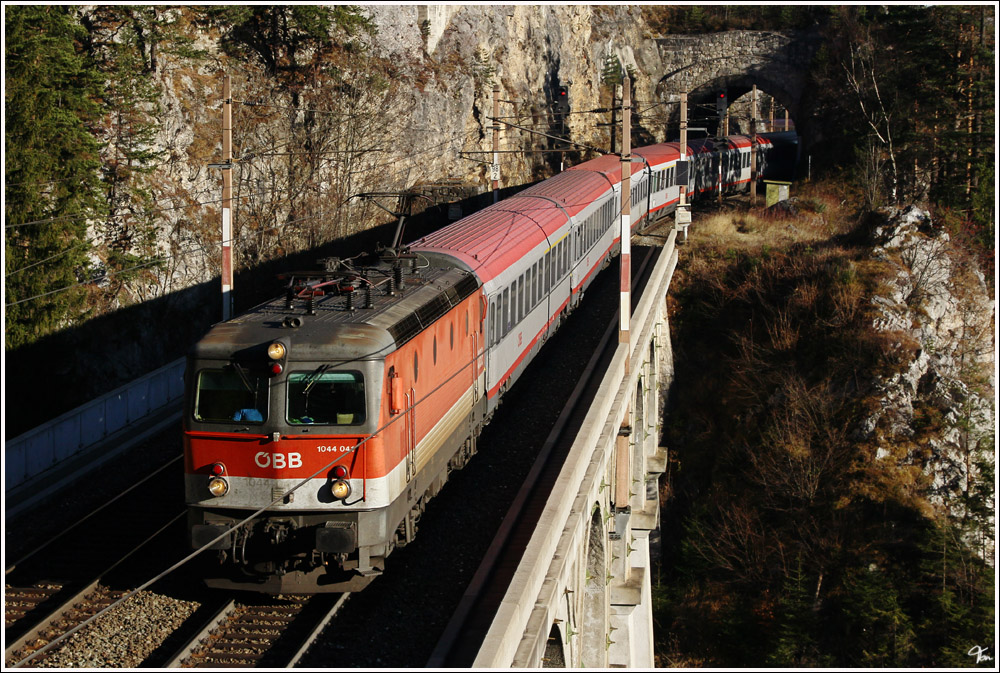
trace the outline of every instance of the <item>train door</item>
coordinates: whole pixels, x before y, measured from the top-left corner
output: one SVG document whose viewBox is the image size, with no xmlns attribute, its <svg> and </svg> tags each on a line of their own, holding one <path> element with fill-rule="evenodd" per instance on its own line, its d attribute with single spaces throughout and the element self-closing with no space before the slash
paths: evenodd
<svg viewBox="0 0 1000 673">
<path fill-rule="evenodd" d="M 469 312 L 466 313 L 466 329 L 467 333 L 471 332 L 471 337 L 473 357 L 474 397 L 473 403 L 476 404 L 486 393 L 486 379 L 487 373 L 486 360 L 488 356 L 488 303 L 484 292 L 480 297 L 479 314 L 470 318 Z"/>
<path fill-rule="evenodd" d="M 417 439 L 416 432 L 416 422 L 415 418 L 416 396 L 415 389 L 411 386 L 405 397 L 406 408 L 403 421 L 404 427 L 405 474 L 406 481 L 408 484 L 415 475 L 415 451 Z"/>
<path fill-rule="evenodd" d="M 487 311 L 486 330 L 484 337 L 484 373 L 485 389 L 488 393 L 496 379 L 493 371 L 496 367 L 497 356 L 496 352 L 500 337 L 500 292 L 488 297 Z"/>
</svg>

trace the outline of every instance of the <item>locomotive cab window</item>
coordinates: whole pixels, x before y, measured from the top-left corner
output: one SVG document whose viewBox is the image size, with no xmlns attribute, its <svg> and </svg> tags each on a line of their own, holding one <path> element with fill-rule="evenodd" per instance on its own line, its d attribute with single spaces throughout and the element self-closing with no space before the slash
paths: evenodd
<svg viewBox="0 0 1000 673">
<path fill-rule="evenodd" d="M 262 373 L 255 373 L 239 365 L 231 365 L 221 369 L 206 369 L 199 372 L 196 387 L 193 413 L 195 420 L 205 422 L 232 422 L 260 424 L 266 420 L 268 404 L 268 378 Z"/>
<path fill-rule="evenodd" d="M 308 424 L 325 425 L 358 425 L 365 422 L 366 412 L 364 381 L 362 373 L 354 371 L 326 371 L 325 365 L 311 372 L 293 372 L 288 375 L 287 422 L 294 425 Z"/>
</svg>

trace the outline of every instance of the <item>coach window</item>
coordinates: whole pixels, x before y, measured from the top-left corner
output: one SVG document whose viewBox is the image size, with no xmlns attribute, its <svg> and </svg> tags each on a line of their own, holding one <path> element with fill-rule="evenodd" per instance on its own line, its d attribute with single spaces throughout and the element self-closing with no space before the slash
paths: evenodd
<svg viewBox="0 0 1000 673">
<path fill-rule="evenodd" d="M 511 286 L 511 307 L 510 318 L 511 326 L 515 325 L 518 321 L 518 297 L 519 279 L 515 279 Z"/>
<path fill-rule="evenodd" d="M 505 336 L 509 330 L 510 326 L 509 318 L 510 314 L 509 312 L 510 304 L 509 300 L 510 292 L 510 288 L 505 288 L 503 292 L 502 305 L 502 329 L 501 336 Z"/>
<path fill-rule="evenodd" d="M 526 295 L 526 313 L 530 313 L 535 304 L 535 287 L 534 280 L 535 264 L 532 264 L 528 269 L 526 273 L 527 286 Z"/>
<path fill-rule="evenodd" d="M 538 288 L 538 262 L 532 265 L 532 271 L 531 275 L 532 281 L 532 308 L 536 307 L 539 301 Z"/>
<path fill-rule="evenodd" d="M 329 365 L 323 365 L 312 371 L 291 372 L 287 379 L 287 422 L 294 425 L 359 425 L 364 423 L 366 419 L 365 388 L 363 375 L 357 371 L 328 371 Z"/>
<path fill-rule="evenodd" d="M 256 373 L 238 364 L 233 364 L 220 369 L 206 369 L 199 372 L 196 387 L 194 406 L 194 420 L 205 422 L 233 422 L 259 424 L 266 420 L 268 407 L 268 378 L 263 372 Z"/>
<path fill-rule="evenodd" d="M 512 322 L 515 324 L 519 323 L 522 317 L 523 311 L 523 274 L 514 282 L 514 293 L 512 297 L 513 306 L 512 307 Z"/>
</svg>

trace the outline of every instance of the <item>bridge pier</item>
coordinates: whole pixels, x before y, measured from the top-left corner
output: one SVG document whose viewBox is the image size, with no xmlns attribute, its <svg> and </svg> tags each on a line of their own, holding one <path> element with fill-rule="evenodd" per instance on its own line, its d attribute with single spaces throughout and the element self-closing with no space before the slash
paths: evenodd
<svg viewBox="0 0 1000 673">
<path fill-rule="evenodd" d="M 630 574 L 627 581 L 612 588 L 608 658 L 608 667 L 649 668 L 654 667 L 651 580 L 651 557 L 649 551 L 649 531 L 633 530 L 630 535 L 627 557 Z"/>
</svg>

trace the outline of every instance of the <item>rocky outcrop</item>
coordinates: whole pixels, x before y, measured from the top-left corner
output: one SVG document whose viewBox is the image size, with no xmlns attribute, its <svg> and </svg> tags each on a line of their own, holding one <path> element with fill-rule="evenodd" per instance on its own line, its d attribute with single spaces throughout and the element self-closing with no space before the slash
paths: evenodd
<svg viewBox="0 0 1000 673">
<path fill-rule="evenodd" d="M 598 79 L 605 56 L 615 54 L 638 75 L 633 87 L 636 99 L 652 101 L 661 59 L 638 8 L 623 6 L 538 5 L 484 6 L 364 6 L 378 29 L 370 44 L 371 53 L 391 59 L 400 74 L 390 111 L 377 120 L 387 140 L 369 144 L 383 147 L 363 191 L 396 191 L 424 183 L 445 182 L 483 191 L 488 190 L 493 83 L 501 85 L 501 116 L 521 126 L 554 136 L 564 133 L 551 105 L 556 85 L 568 85 L 571 111 L 577 113 L 607 106 L 611 97 Z M 193 60 L 162 54 L 156 76 L 162 111 L 155 149 L 165 155 L 152 180 L 162 211 L 157 221 L 159 248 L 169 262 L 159 274 L 155 296 L 208 280 L 221 272 L 216 254 L 185 254 L 209 246 L 218 237 L 221 172 L 210 165 L 221 162 L 221 105 L 223 72 L 233 76 L 233 97 L 238 101 L 291 105 L 283 92 L 261 79 L 253 67 L 225 56 L 217 35 L 186 22 L 192 49 L 205 57 Z M 247 174 L 234 182 L 234 196 L 240 204 L 251 204 L 262 180 L 259 156 L 283 145 L 280 126 L 262 133 L 263 116 L 246 104 L 234 105 L 233 143 L 236 159 L 249 155 Z M 526 130 L 504 129 L 501 134 L 501 186 L 521 185 L 558 171 L 561 154 L 539 152 L 559 143 Z M 595 114 L 570 114 L 564 135 L 582 144 L 606 150 L 610 147 L 609 130 L 598 126 Z M 261 233 L 261 249 L 251 251 L 263 259 L 282 246 Z M 277 194 L 271 184 L 267 199 L 287 203 L 290 184 Z M 663 140 L 664 129 L 651 124 L 645 130 L 652 139 Z M 252 254 L 237 255 L 240 266 L 253 265 Z M 172 11 L 181 25 L 186 10 L 178 8 Z M 291 210 L 281 213 L 277 220 L 295 219 Z"/>
<path fill-rule="evenodd" d="M 885 459 L 900 442 L 910 443 L 908 461 L 921 467 L 927 480 L 929 501 L 938 510 L 959 517 L 964 515 L 961 496 L 980 478 L 982 465 L 994 465 L 995 415 L 995 302 L 991 300 L 982 273 L 950 242 L 948 234 L 936 228 L 927 212 L 913 206 L 887 212 L 885 222 L 874 230 L 874 257 L 890 266 L 894 274 L 874 301 L 879 313 L 875 328 L 915 342 L 914 355 L 896 375 L 878 383 L 882 408 L 863 423 L 865 433 L 880 445 L 876 458 Z"/>
</svg>

